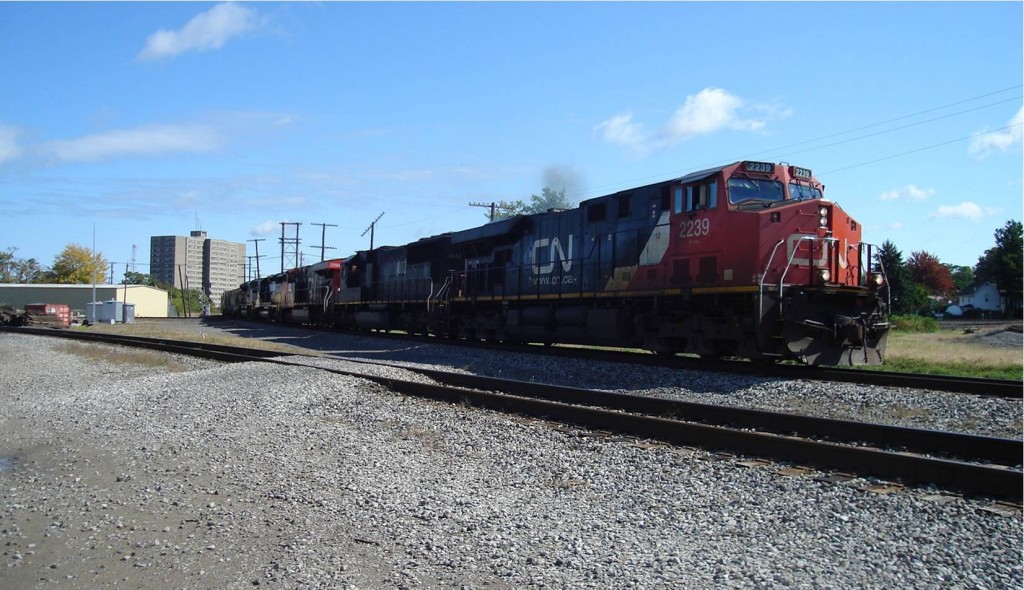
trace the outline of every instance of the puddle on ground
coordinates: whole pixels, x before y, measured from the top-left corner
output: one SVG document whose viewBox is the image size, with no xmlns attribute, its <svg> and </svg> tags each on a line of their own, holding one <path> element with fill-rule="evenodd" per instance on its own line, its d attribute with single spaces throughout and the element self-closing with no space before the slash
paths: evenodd
<svg viewBox="0 0 1024 590">
<path fill-rule="evenodd" d="M 0 473 L 8 473 L 13 471 L 15 466 L 14 463 L 14 456 L 0 456 Z"/>
</svg>

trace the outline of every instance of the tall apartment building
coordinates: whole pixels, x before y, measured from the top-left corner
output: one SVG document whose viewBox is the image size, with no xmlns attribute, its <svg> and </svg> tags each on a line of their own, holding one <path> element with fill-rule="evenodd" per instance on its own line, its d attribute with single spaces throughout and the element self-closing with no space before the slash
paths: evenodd
<svg viewBox="0 0 1024 590">
<path fill-rule="evenodd" d="M 207 238 L 206 231 L 191 231 L 190 236 L 151 236 L 150 265 L 150 276 L 159 285 L 172 285 L 179 288 L 199 289 L 208 295 L 215 305 L 219 305 L 220 296 L 225 291 L 237 288 L 244 280 L 245 244 Z"/>
</svg>

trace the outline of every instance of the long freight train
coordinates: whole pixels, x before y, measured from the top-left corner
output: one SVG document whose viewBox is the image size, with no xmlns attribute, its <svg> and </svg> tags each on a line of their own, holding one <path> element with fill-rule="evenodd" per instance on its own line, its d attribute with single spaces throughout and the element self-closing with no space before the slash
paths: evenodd
<svg viewBox="0 0 1024 590">
<path fill-rule="evenodd" d="M 479 227 L 435 236 L 402 246 L 377 248 L 251 281 L 222 296 L 224 315 L 372 330 L 398 330 L 446 337 L 515 342 L 569 343 L 642 348 L 659 353 L 693 353 L 708 357 L 733 356 L 767 361 L 791 359 L 814 365 L 881 364 L 889 328 L 885 270 L 875 263 L 875 247 L 861 241 L 861 226 L 834 202 L 824 199 L 824 186 L 806 169 L 784 164 L 744 161 L 584 201 L 577 208 L 508 218 Z"/>
</svg>

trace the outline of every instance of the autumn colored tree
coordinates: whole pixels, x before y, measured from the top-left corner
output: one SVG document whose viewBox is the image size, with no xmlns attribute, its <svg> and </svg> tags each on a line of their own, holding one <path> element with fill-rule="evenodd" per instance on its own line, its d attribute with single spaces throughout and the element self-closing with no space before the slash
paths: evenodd
<svg viewBox="0 0 1024 590">
<path fill-rule="evenodd" d="M 88 248 L 75 244 L 69 244 L 56 256 L 51 272 L 51 280 L 56 283 L 67 284 L 87 284 L 95 282 L 100 283 L 105 282 L 108 263 L 100 252 L 94 256 Z"/>
<path fill-rule="evenodd" d="M 933 296 L 947 296 L 955 291 L 954 283 L 949 269 L 940 262 L 937 257 L 924 251 L 919 251 L 911 254 L 907 262 L 907 266 L 911 280 L 921 285 Z"/>
</svg>

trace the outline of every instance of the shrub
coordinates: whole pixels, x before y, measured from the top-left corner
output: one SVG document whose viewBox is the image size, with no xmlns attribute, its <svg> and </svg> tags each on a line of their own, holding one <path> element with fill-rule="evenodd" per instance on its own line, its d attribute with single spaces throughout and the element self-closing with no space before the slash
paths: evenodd
<svg viewBox="0 0 1024 590">
<path fill-rule="evenodd" d="M 895 315 L 890 317 L 890 323 L 893 329 L 908 332 L 935 332 L 939 330 L 938 324 L 933 318 L 914 315 Z"/>
</svg>

